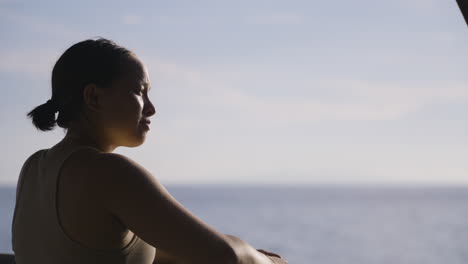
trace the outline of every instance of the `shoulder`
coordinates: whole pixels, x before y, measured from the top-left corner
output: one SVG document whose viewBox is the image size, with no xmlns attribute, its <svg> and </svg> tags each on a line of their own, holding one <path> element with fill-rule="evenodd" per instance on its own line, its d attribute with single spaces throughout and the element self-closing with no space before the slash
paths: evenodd
<svg viewBox="0 0 468 264">
<path fill-rule="evenodd" d="M 81 155 L 86 156 L 88 169 L 82 168 L 82 173 L 84 178 L 81 189 L 89 196 L 89 200 L 94 202 L 94 206 L 104 209 L 121 220 L 126 217 L 135 213 L 132 211 L 136 207 L 141 209 L 145 208 L 145 212 L 173 202 L 171 196 L 161 183 L 147 170 L 135 161 L 124 155 L 113 153 L 108 153 L 96 152 L 87 154 L 83 152 Z M 139 216 L 143 212 L 138 212 Z"/>
<path fill-rule="evenodd" d="M 21 167 L 19 176 L 18 180 L 17 185 L 20 184 L 24 176 L 30 168 L 30 164 L 41 155 L 47 151 L 47 149 L 41 149 L 30 155 L 25 161 Z"/>
<path fill-rule="evenodd" d="M 42 149 L 35 152 L 28 157 L 26 159 L 22 166 L 21 171 L 22 171 L 30 164 L 32 160 L 36 159 L 37 157 L 41 155 L 49 149 Z"/>
<path fill-rule="evenodd" d="M 95 163 L 104 171 L 107 172 L 122 174 L 118 172 L 125 172 L 132 171 L 136 172 L 138 171 L 145 170 L 142 166 L 132 159 L 124 155 L 115 153 L 100 153 L 96 155 Z"/>
<path fill-rule="evenodd" d="M 16 200 L 18 203 L 18 199 L 20 194 L 23 181 L 25 177 L 24 175 L 27 174 L 30 167 L 31 162 L 37 157 L 46 151 L 48 150 L 46 149 L 41 149 L 30 155 L 25 161 L 21 167 L 19 175 L 17 180 L 16 187 Z"/>
<path fill-rule="evenodd" d="M 106 199 L 110 197 L 122 196 L 130 190 L 142 190 L 142 186 L 161 186 L 154 176 L 142 166 L 132 159 L 124 155 L 115 153 L 105 153 L 95 149 L 90 148 L 86 148 L 76 152 L 69 160 L 64 170 L 67 173 L 73 178 L 74 186 L 81 186 L 80 189 L 86 189 L 88 194 L 100 199 Z"/>
<path fill-rule="evenodd" d="M 115 153 L 95 153 L 95 156 L 93 158 L 92 164 L 95 169 L 94 172 L 98 174 L 96 178 L 100 181 L 104 183 L 112 182 L 114 184 L 127 184 L 131 181 L 144 180 L 152 177 L 151 173 L 138 163 L 132 159 L 124 155 Z"/>
<path fill-rule="evenodd" d="M 109 192 L 117 192 L 123 195 L 126 191 L 130 190 L 139 191 L 137 190 L 143 191 L 142 187 L 155 186 L 161 187 L 161 186 L 154 176 L 147 170 L 137 162 L 127 156 L 115 153 L 101 153 L 95 160 L 96 173 L 97 173 L 96 177 L 98 184 L 107 186 Z"/>
<path fill-rule="evenodd" d="M 92 174 L 100 173 L 102 176 L 107 175 L 110 173 L 115 173 L 122 172 L 130 170 L 141 170 L 144 168 L 135 161 L 123 155 L 114 153 L 105 153 L 93 148 L 82 148 L 73 153 L 67 160 L 65 166 L 69 168 L 82 173 L 86 172 L 87 175 Z"/>
<path fill-rule="evenodd" d="M 73 153 L 64 163 L 62 167 L 62 175 L 77 188 L 81 189 L 85 188 L 89 194 L 101 195 L 106 192 L 113 191 L 118 191 L 136 181 L 147 181 L 152 178 L 151 174 L 135 161 L 130 158 L 120 154 L 112 153 L 105 153 L 92 148 L 83 148 Z"/>
</svg>

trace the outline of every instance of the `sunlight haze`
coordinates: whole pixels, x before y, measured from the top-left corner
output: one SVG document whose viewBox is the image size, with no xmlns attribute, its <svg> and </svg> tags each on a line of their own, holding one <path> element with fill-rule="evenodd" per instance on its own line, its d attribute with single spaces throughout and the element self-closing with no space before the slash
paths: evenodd
<svg viewBox="0 0 468 264">
<path fill-rule="evenodd" d="M 37 150 L 50 147 L 64 137 L 61 127 L 49 132 L 37 131 L 25 114 L 51 97 L 50 78 L 52 67 L 60 55 L 74 43 L 98 36 L 110 39 L 135 52 L 148 68 L 152 87 L 150 95 L 158 113 L 151 118 L 151 129 L 143 146 L 133 149 L 119 148 L 115 151 L 127 155 L 141 164 L 163 183 L 352 184 L 468 184 L 468 29 L 454 0 L 336 1 L 95 1 L 28 1 L 2 0 L 0 4 L 0 30 L 2 34 L 0 49 L 0 77 L 2 89 L 0 116 L 3 124 L 0 135 L 4 142 L 0 162 L 0 184 L 15 185 L 21 166 L 26 158 Z"/>
</svg>

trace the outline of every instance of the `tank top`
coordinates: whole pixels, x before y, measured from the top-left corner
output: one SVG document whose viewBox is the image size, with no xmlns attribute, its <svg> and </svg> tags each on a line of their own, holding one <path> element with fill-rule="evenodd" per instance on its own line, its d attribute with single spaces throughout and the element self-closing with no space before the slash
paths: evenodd
<svg viewBox="0 0 468 264">
<path fill-rule="evenodd" d="M 90 248 L 74 240 L 65 233 L 60 224 L 56 204 L 57 182 L 61 166 L 72 153 L 85 146 L 68 149 L 64 148 L 60 150 L 60 158 L 48 159 L 48 149 L 39 150 L 28 158 L 21 169 L 16 190 L 16 201 L 12 223 L 12 246 L 17 264 L 112 264 L 152 264 L 157 250 L 134 234 L 132 239 L 124 248 L 113 250 L 104 250 Z"/>
</svg>

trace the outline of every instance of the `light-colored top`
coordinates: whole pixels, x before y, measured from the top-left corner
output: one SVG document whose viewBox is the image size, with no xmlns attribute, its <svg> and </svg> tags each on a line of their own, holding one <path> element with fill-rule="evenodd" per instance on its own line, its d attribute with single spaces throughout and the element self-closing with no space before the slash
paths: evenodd
<svg viewBox="0 0 468 264">
<path fill-rule="evenodd" d="M 151 264 L 154 259 L 156 249 L 135 235 L 125 247 L 115 250 L 104 250 L 90 248 L 74 240 L 65 233 L 59 220 L 56 200 L 58 178 L 61 166 L 70 155 L 81 147 L 62 149 L 60 155 L 53 155 L 61 158 L 48 158 L 48 148 L 36 152 L 27 159 L 22 168 L 19 176 L 16 193 L 16 202 L 12 225 L 12 246 L 17 264 L 98 264 Z"/>
</svg>

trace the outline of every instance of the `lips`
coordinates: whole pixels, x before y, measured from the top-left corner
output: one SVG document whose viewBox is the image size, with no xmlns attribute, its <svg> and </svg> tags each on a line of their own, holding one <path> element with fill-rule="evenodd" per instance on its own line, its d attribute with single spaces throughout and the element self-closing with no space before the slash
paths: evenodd
<svg viewBox="0 0 468 264">
<path fill-rule="evenodd" d="M 140 122 L 141 126 L 145 128 L 145 130 L 150 130 L 150 123 L 152 123 L 148 120 L 143 120 L 141 121 Z"/>
</svg>

